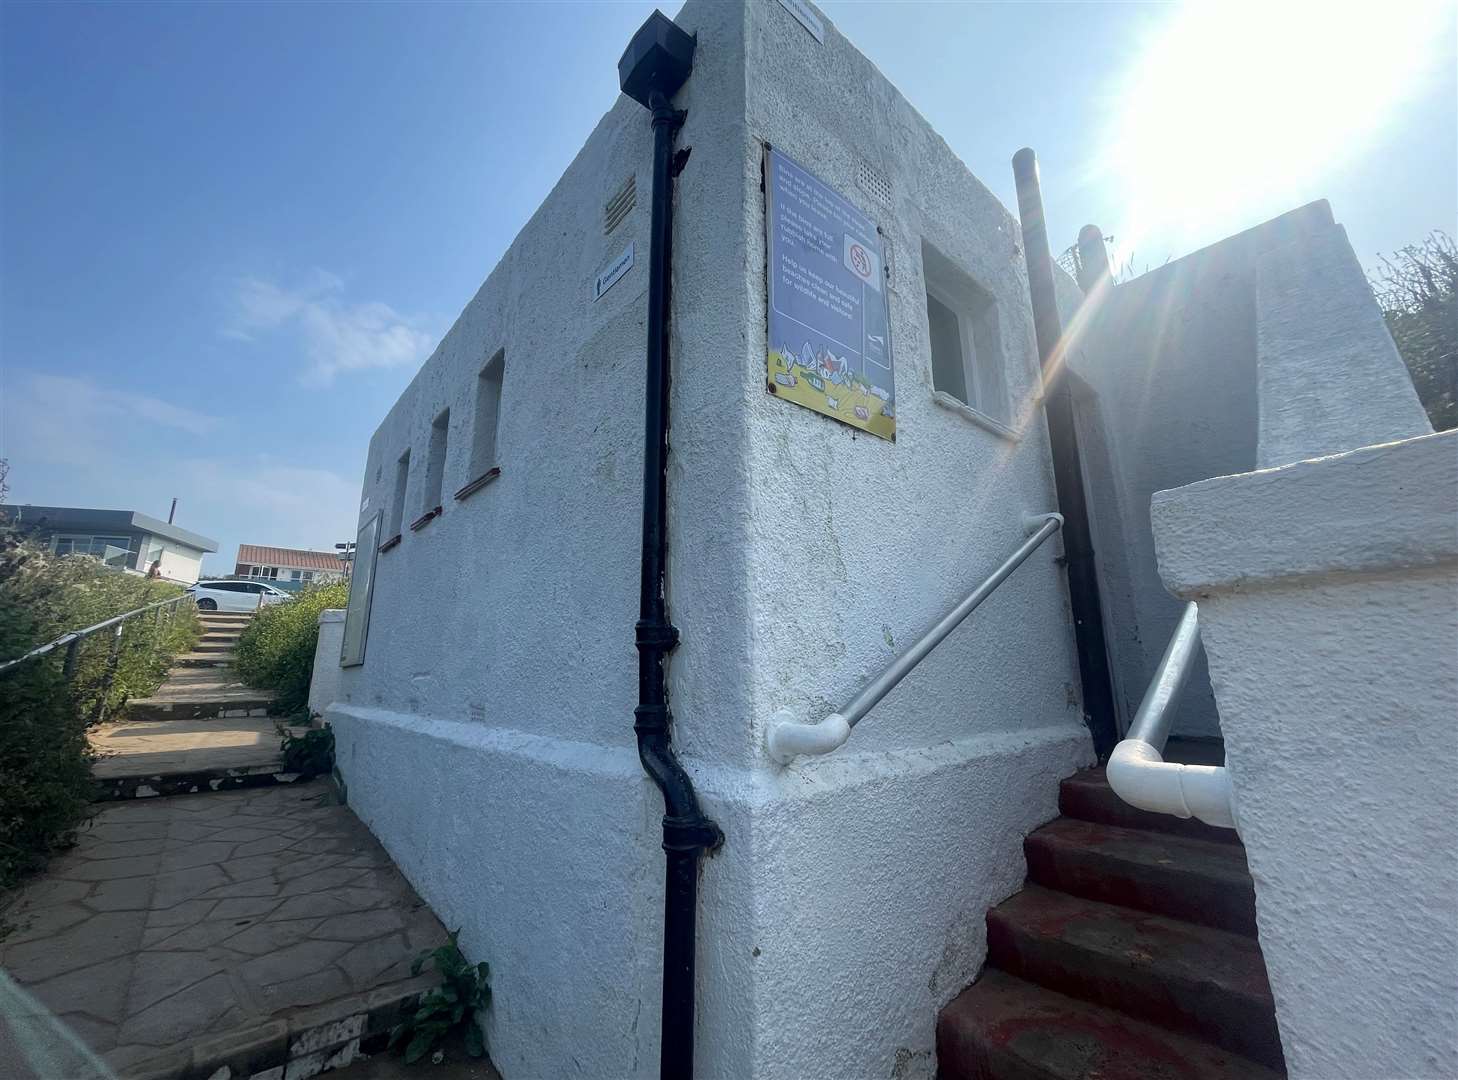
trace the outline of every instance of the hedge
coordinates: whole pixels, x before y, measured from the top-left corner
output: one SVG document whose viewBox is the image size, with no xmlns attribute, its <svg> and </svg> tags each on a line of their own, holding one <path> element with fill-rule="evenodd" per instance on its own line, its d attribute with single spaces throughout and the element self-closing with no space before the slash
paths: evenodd
<svg viewBox="0 0 1458 1080">
<path fill-rule="evenodd" d="M 10 886 L 22 874 L 43 864 L 49 854 L 74 842 L 75 830 L 88 816 L 93 787 L 87 729 L 96 715 L 113 636 L 104 630 L 87 638 L 79 649 L 74 677 L 69 686 L 63 676 L 64 649 L 0 674 L 0 887 Z M 182 592 L 180 586 L 110 569 L 86 555 L 56 557 L 28 542 L 12 528 L 0 528 L 0 661 L 9 660 L 62 635 Z M 116 673 L 107 696 L 105 714 L 109 719 L 124 716 L 127 699 L 149 695 L 161 684 L 174 656 L 193 647 L 199 628 L 190 608 L 183 607 L 173 619 L 140 616 L 124 623 Z"/>
<path fill-rule="evenodd" d="M 250 685 L 273 692 L 275 713 L 292 715 L 306 710 L 318 634 L 318 617 L 324 609 L 347 607 L 349 583 L 344 580 L 309 587 L 300 591 L 293 600 L 263 607 L 243 632 L 235 651 L 235 667 L 239 677 Z"/>
</svg>

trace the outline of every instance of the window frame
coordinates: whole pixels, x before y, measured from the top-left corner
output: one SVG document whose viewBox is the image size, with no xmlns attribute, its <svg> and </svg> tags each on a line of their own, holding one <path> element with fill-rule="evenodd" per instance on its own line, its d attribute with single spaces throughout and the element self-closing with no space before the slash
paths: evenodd
<svg viewBox="0 0 1458 1080">
<path fill-rule="evenodd" d="M 922 241 L 924 294 L 945 308 L 956 321 L 964 386 L 968 401 L 936 385 L 930 310 L 926 305 L 928 361 L 934 402 L 1013 442 L 1021 436 L 1012 426 L 1012 391 L 1008 376 L 1008 352 L 1002 336 L 1000 304 L 994 294 L 926 240 Z"/>
</svg>

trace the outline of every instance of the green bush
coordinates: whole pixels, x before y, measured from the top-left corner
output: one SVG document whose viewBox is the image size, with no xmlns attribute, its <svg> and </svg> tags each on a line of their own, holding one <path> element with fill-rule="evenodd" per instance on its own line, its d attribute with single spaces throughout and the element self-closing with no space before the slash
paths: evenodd
<svg viewBox="0 0 1458 1080">
<path fill-rule="evenodd" d="M 235 653 L 235 667 L 240 678 L 248 684 L 274 693 L 274 711 L 288 716 L 306 709 L 318 633 L 319 614 L 327 608 L 344 608 L 348 604 L 348 580 L 311 586 L 300 591 L 293 600 L 265 607 L 255 617 L 241 635 Z"/>
<path fill-rule="evenodd" d="M 74 677 L 69 685 L 63 676 L 64 647 L 0 675 L 0 888 L 12 884 L 20 874 L 43 863 L 48 854 L 73 842 L 75 828 L 85 819 L 93 791 L 87 728 L 103 711 L 101 698 L 114 635 L 108 629 L 87 637 L 78 650 Z M 182 592 L 177 585 L 111 570 L 88 556 L 56 557 L 28 543 L 14 529 L 0 529 L 0 661 L 12 659 L 57 637 Z M 124 716 L 126 700 L 152 693 L 162 681 L 174 655 L 192 647 L 199 629 L 189 606 L 173 617 L 138 616 L 124 623 L 115 673 L 105 699 L 105 717 Z"/>
</svg>

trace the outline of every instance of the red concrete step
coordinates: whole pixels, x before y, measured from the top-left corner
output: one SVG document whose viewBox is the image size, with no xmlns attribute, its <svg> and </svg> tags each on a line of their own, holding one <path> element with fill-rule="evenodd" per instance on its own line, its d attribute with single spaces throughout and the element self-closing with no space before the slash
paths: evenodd
<svg viewBox="0 0 1458 1080">
<path fill-rule="evenodd" d="M 1082 771 L 1063 781 L 1060 787 L 1060 811 L 1065 816 L 1124 828 L 1148 830 L 1225 844 L 1240 844 L 1236 830 L 1213 827 L 1194 819 L 1181 819 L 1171 815 L 1155 814 L 1140 810 L 1123 802 L 1108 784 L 1103 766 Z"/>
<path fill-rule="evenodd" d="M 1132 829 L 1062 817 L 1032 833 L 1024 844 L 1031 882 L 1074 895 L 1249 935 L 1256 933 L 1253 884 L 1241 846 L 1189 839 L 1166 833 Z"/>
<path fill-rule="evenodd" d="M 1097 1003 L 1170 1030 L 1209 1041 L 1274 1068 L 1283 1065 L 1271 994 L 1259 946 L 1252 938 L 1029 885 L 988 914 L 988 965 L 1060 993 Z"/>
<path fill-rule="evenodd" d="M 1209 1044 L 1192 1040 L 1091 1003 L 1067 997 L 995 970 L 990 970 L 939 1013 L 937 1028 L 938 1080 L 1237 1080 L 1280 1080 L 1281 1074 Z"/>
</svg>

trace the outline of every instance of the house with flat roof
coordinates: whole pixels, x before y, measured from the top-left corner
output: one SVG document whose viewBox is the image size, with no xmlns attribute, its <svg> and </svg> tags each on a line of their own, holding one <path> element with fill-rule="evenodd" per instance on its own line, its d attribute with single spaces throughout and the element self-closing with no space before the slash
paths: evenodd
<svg viewBox="0 0 1458 1080">
<path fill-rule="evenodd" d="M 155 563 L 160 577 L 186 585 L 198 581 L 203 555 L 219 550 L 217 541 L 137 511 L 28 505 L 0 506 L 0 517 L 20 528 L 57 555 L 85 554 L 96 558 L 112 568 L 145 575 Z"/>
<path fill-rule="evenodd" d="M 284 587 L 301 587 L 311 584 L 337 580 L 346 576 L 347 565 L 342 561 L 339 553 L 248 544 L 240 544 L 234 571 L 235 577 L 269 581 Z"/>
</svg>

